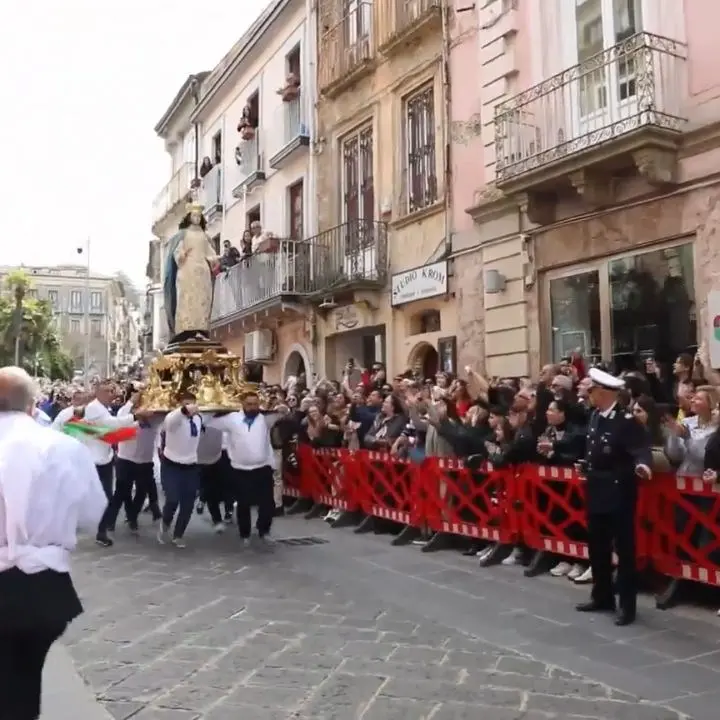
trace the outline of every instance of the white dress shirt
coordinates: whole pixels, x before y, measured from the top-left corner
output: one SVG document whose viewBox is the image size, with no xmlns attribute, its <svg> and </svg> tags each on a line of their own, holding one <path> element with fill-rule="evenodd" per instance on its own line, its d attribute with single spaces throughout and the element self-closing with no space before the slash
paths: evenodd
<svg viewBox="0 0 720 720">
<path fill-rule="evenodd" d="M 264 416 L 260 414 L 252 419 L 246 418 L 243 412 L 236 412 L 225 415 L 206 419 L 206 427 L 215 428 L 226 433 L 228 458 L 232 467 L 241 470 L 252 470 L 267 466 L 275 469 L 275 456 L 271 445 L 269 433 Z"/>
<path fill-rule="evenodd" d="M 107 408 L 98 399 L 93 400 L 85 406 L 84 420 L 89 423 L 116 429 L 136 425 L 133 416 L 114 417 Z M 87 437 L 84 442 L 90 451 L 96 465 L 105 465 L 113 461 L 113 449 L 111 445 L 93 437 Z"/>
<path fill-rule="evenodd" d="M 52 421 L 50 417 L 43 410 L 36 406 L 33 410 L 33 418 L 39 425 L 48 427 L 52 425 Z"/>
<path fill-rule="evenodd" d="M 196 464 L 198 460 L 198 448 L 203 430 L 203 421 L 200 415 L 196 415 L 190 418 L 179 408 L 171 412 L 167 415 L 163 424 L 163 430 L 165 437 L 163 453 L 165 458 L 176 463 L 186 465 Z M 192 429 L 193 425 L 196 431 L 194 436 Z"/>
<path fill-rule="evenodd" d="M 73 417 L 74 411 L 74 406 L 69 406 L 59 411 L 52 423 L 53 429 L 62 430 L 63 426 Z"/>
<path fill-rule="evenodd" d="M 73 438 L 38 425 L 29 415 L 18 413 L 0 413 L 0 572 L 16 567 L 23 572 L 30 574 L 49 569 L 67 573 L 70 568 L 70 554 L 76 545 L 78 525 L 95 532 L 107 504 L 93 459 L 87 447 Z"/>
<path fill-rule="evenodd" d="M 154 454 L 158 428 L 159 428 L 160 422 L 151 420 L 146 423 L 139 423 L 135 439 L 122 442 L 118 444 L 117 458 L 140 464 L 152 463 Z M 124 418 L 132 416 L 133 406 L 132 402 L 128 402 L 118 411 L 117 418 Z"/>
<path fill-rule="evenodd" d="M 197 452 L 197 462 L 202 465 L 212 465 L 219 461 L 223 450 L 224 438 L 224 434 L 221 430 L 211 427 L 205 426 L 204 430 L 201 434 Z"/>
</svg>

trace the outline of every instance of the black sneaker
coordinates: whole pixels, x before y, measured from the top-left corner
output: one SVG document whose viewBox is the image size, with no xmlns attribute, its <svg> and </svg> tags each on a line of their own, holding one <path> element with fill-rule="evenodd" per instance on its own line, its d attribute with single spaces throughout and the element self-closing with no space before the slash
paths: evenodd
<svg viewBox="0 0 720 720">
<path fill-rule="evenodd" d="M 137 522 L 133 521 L 128 521 L 128 525 L 131 533 L 135 535 L 139 533 L 139 527 Z"/>
<path fill-rule="evenodd" d="M 204 512 L 205 504 L 202 502 L 198 502 L 196 508 L 196 513 L 201 516 Z"/>
<path fill-rule="evenodd" d="M 100 546 L 108 548 L 113 546 L 113 540 L 105 533 L 98 533 L 96 536 L 96 544 L 100 545 Z"/>
<path fill-rule="evenodd" d="M 233 517 L 232 512 L 226 512 L 224 515 L 224 522 L 227 524 L 232 524 L 233 522 Z"/>
</svg>

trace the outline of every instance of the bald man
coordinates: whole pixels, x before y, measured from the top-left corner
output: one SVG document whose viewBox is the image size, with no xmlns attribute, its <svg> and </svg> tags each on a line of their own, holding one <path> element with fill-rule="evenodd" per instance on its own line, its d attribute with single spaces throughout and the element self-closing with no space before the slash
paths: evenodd
<svg viewBox="0 0 720 720">
<path fill-rule="evenodd" d="M 70 576 L 70 554 L 75 548 L 78 525 L 94 529 L 104 512 L 107 502 L 89 450 L 76 440 L 37 423 L 32 418 L 37 390 L 33 381 L 22 368 L 0 367 L 0 507 L 3 511 L 0 515 L 0 717 L 16 720 L 38 720 L 40 713 L 42 671 L 48 650 L 63 633 L 69 623 L 83 611 Z"/>
</svg>

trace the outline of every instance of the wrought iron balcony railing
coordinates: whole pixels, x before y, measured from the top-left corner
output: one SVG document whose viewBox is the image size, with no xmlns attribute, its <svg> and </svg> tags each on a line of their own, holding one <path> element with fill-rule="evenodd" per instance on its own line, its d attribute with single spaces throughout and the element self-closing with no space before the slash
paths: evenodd
<svg viewBox="0 0 720 720">
<path fill-rule="evenodd" d="M 161 220 L 180 202 L 185 202 L 189 196 L 191 188 L 191 183 L 195 176 L 195 167 L 193 162 L 186 162 L 181 165 L 155 199 L 153 203 L 153 209 L 152 220 L 153 224 Z"/>
<path fill-rule="evenodd" d="M 686 121 L 681 112 L 686 98 L 685 66 L 687 47 L 678 41 L 644 32 L 635 35 L 517 95 L 495 109 L 496 182 L 501 186 L 519 177 L 648 127 L 671 133 L 681 133 Z"/>
<path fill-rule="evenodd" d="M 320 39 L 318 80 L 320 92 L 330 93 L 370 64 L 375 55 L 375 47 L 373 27 L 373 3 L 360 1 L 336 24 L 325 32 Z"/>
<path fill-rule="evenodd" d="M 303 295 L 308 292 L 310 275 L 309 256 L 309 245 L 304 242 L 278 238 L 276 251 L 254 254 L 216 277 L 211 318 L 214 324 L 227 322 L 249 313 L 270 301 L 284 296 Z"/>
<path fill-rule="evenodd" d="M 311 267 L 311 278 L 310 293 L 316 295 L 329 295 L 345 290 L 365 287 L 369 289 L 385 286 L 388 276 L 387 225 L 383 222 L 368 220 L 353 220 L 342 224 L 320 233 L 307 241 L 310 247 Z"/>
<path fill-rule="evenodd" d="M 442 9 L 441 0 L 385 0 L 387 1 L 378 5 L 379 17 L 379 48 L 384 51 L 388 46 L 395 44 L 397 40 L 404 38 L 434 18 L 440 20 Z"/>
</svg>

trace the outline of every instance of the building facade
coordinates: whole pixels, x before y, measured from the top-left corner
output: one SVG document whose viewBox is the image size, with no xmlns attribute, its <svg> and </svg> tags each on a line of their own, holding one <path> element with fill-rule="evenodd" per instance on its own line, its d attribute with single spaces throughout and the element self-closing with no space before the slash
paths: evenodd
<svg viewBox="0 0 720 720">
<path fill-rule="evenodd" d="M 476 162 L 485 175 L 467 212 L 474 219 L 474 232 L 459 234 L 453 246 L 457 286 L 477 289 L 472 318 L 464 302 L 461 307 L 460 363 L 482 358 L 487 375 L 520 375 L 536 372 L 540 365 L 579 351 L 590 359 L 614 362 L 619 369 L 633 367 L 639 358 L 651 356 L 668 363 L 680 352 L 693 349 L 702 339 L 717 344 L 708 329 L 720 310 L 720 246 L 713 240 L 720 219 L 717 163 L 720 156 L 720 77 L 710 36 L 712 8 L 704 3 L 679 3 L 672 0 L 497 0 L 477 7 L 479 66 L 481 70 L 482 147 L 476 150 Z"/>
<path fill-rule="evenodd" d="M 311 287 L 311 253 L 308 239 L 316 232 L 314 157 L 310 147 L 313 134 L 313 99 L 315 95 L 315 51 L 314 32 L 305 0 L 274 0 L 204 81 L 202 95 L 191 120 L 202 128 L 200 144 L 201 168 L 207 168 L 200 192 L 209 234 L 220 247 L 226 240 L 239 250 L 252 249 L 253 255 L 225 271 L 216 280 L 212 320 L 213 336 L 246 360 L 254 378 L 277 383 L 290 374 L 313 373 L 312 314 L 302 302 Z"/>
<path fill-rule="evenodd" d="M 190 117 L 199 100 L 207 72 L 200 72 L 187 77 L 154 129 L 163 142 L 170 161 L 170 178 L 154 199 L 152 211 L 152 232 L 154 237 L 149 244 L 146 275 L 148 279 L 146 315 L 150 323 L 146 329 L 150 342 L 150 349 L 156 350 L 165 346 L 169 340 L 162 288 L 162 277 L 169 239 L 177 232 L 179 224 L 185 213 L 185 207 L 194 192 L 199 191 L 200 179 L 199 144 L 200 129 L 192 123 Z"/>
<path fill-rule="evenodd" d="M 49 303 L 53 310 L 63 350 L 71 357 L 77 370 L 83 369 L 86 346 L 89 351 L 89 373 L 93 376 L 108 377 L 114 370 L 115 351 L 112 345 L 116 323 L 117 300 L 119 296 L 119 284 L 113 278 L 92 273 L 88 276 L 88 269 L 83 266 L 49 266 L 0 267 L 0 279 L 13 270 L 23 270 L 30 279 L 29 293 Z"/>
<path fill-rule="evenodd" d="M 318 0 L 317 192 L 319 233 L 316 244 L 327 257 L 327 268 L 335 276 L 317 298 L 316 340 L 320 375 L 338 378 L 349 358 L 362 367 L 383 361 L 392 373 L 419 366 L 430 376 L 440 368 L 455 370 L 456 306 L 449 286 L 447 255 L 451 231 L 447 164 L 449 156 L 447 76 L 449 47 L 448 18 L 440 0 L 422 0 L 377 2 Z"/>
</svg>

